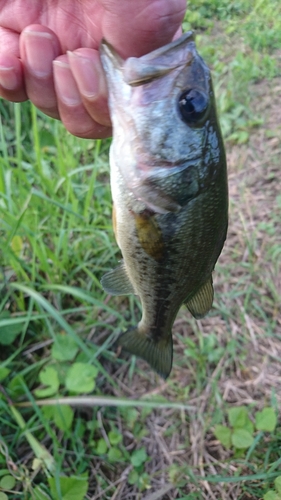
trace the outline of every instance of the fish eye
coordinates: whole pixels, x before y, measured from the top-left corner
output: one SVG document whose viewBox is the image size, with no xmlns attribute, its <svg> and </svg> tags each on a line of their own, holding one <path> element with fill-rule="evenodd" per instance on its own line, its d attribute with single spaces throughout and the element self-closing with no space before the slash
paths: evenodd
<svg viewBox="0 0 281 500">
<path fill-rule="evenodd" d="M 208 107 L 209 99 L 205 93 L 196 89 L 190 89 L 182 93 L 179 99 L 179 109 L 183 119 L 187 124 L 195 124 L 203 118 L 205 114 Z"/>
</svg>

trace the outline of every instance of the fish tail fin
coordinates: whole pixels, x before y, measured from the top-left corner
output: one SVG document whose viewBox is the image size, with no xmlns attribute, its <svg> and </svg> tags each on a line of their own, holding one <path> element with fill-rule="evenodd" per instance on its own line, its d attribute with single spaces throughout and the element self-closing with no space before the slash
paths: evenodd
<svg viewBox="0 0 281 500">
<path fill-rule="evenodd" d="M 172 335 L 170 334 L 168 338 L 156 340 L 150 334 L 141 333 L 137 326 L 120 335 L 117 341 L 118 345 L 122 346 L 126 351 L 143 359 L 161 376 L 166 379 L 170 373 L 172 367 L 173 351 Z"/>
</svg>

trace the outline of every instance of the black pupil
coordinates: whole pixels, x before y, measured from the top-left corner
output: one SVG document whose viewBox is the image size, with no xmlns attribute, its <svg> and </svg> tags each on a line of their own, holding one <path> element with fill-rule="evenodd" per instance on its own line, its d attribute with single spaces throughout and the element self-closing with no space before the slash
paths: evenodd
<svg viewBox="0 0 281 500">
<path fill-rule="evenodd" d="M 198 90 L 194 89 L 189 90 L 184 92 L 181 96 L 179 100 L 179 107 L 182 117 L 186 123 L 195 123 L 201 119 L 204 115 L 208 106 L 208 100 L 206 95 L 202 92 Z"/>
</svg>

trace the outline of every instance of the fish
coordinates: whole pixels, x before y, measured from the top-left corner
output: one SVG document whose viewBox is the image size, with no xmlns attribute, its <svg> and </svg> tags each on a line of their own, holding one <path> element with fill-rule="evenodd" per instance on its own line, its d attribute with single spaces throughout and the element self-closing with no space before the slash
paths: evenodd
<svg viewBox="0 0 281 500">
<path fill-rule="evenodd" d="M 109 96 L 109 106 L 113 129 L 113 135 L 110 151 L 110 172 L 113 207 L 113 226 L 115 237 L 123 258 L 116 268 L 107 272 L 101 279 L 101 284 L 105 292 L 112 295 L 124 295 L 133 294 L 139 297 L 142 308 L 142 317 L 139 323 L 119 335 L 117 342 L 124 350 L 145 360 L 155 372 L 166 379 L 171 372 L 173 357 L 172 327 L 180 307 L 184 304 L 195 319 L 201 319 L 211 310 L 214 296 L 212 274 L 226 238 L 228 222 L 228 196 L 226 156 L 218 118 L 210 70 L 197 51 L 193 32 L 188 32 L 172 42 L 140 57 L 131 57 L 124 60 L 107 41 L 103 40 L 100 47 L 100 55 L 107 81 Z"/>
</svg>

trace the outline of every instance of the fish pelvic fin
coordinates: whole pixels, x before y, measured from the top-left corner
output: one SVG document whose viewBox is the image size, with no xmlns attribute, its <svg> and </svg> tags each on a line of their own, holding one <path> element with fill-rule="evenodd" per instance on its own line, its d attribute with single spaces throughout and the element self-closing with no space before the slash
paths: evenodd
<svg viewBox="0 0 281 500">
<path fill-rule="evenodd" d="M 185 302 L 186 307 L 187 307 L 193 316 L 197 319 L 203 318 L 209 311 L 211 309 L 213 301 L 214 293 L 212 279 L 212 274 L 209 279 L 202 285 L 196 293 L 189 301 Z"/>
<path fill-rule="evenodd" d="M 131 329 L 120 335 L 117 341 L 118 345 L 122 346 L 126 351 L 143 359 L 150 365 L 152 369 L 165 379 L 169 376 L 172 367 L 173 351 L 172 335 L 170 334 L 168 338 L 156 340 L 150 335 L 139 331 L 138 327 Z"/>
<path fill-rule="evenodd" d="M 127 274 L 124 263 L 123 261 L 119 266 L 112 270 L 108 272 L 103 276 L 101 280 L 101 284 L 105 292 L 112 295 L 122 295 L 135 294 L 133 286 Z"/>
</svg>

